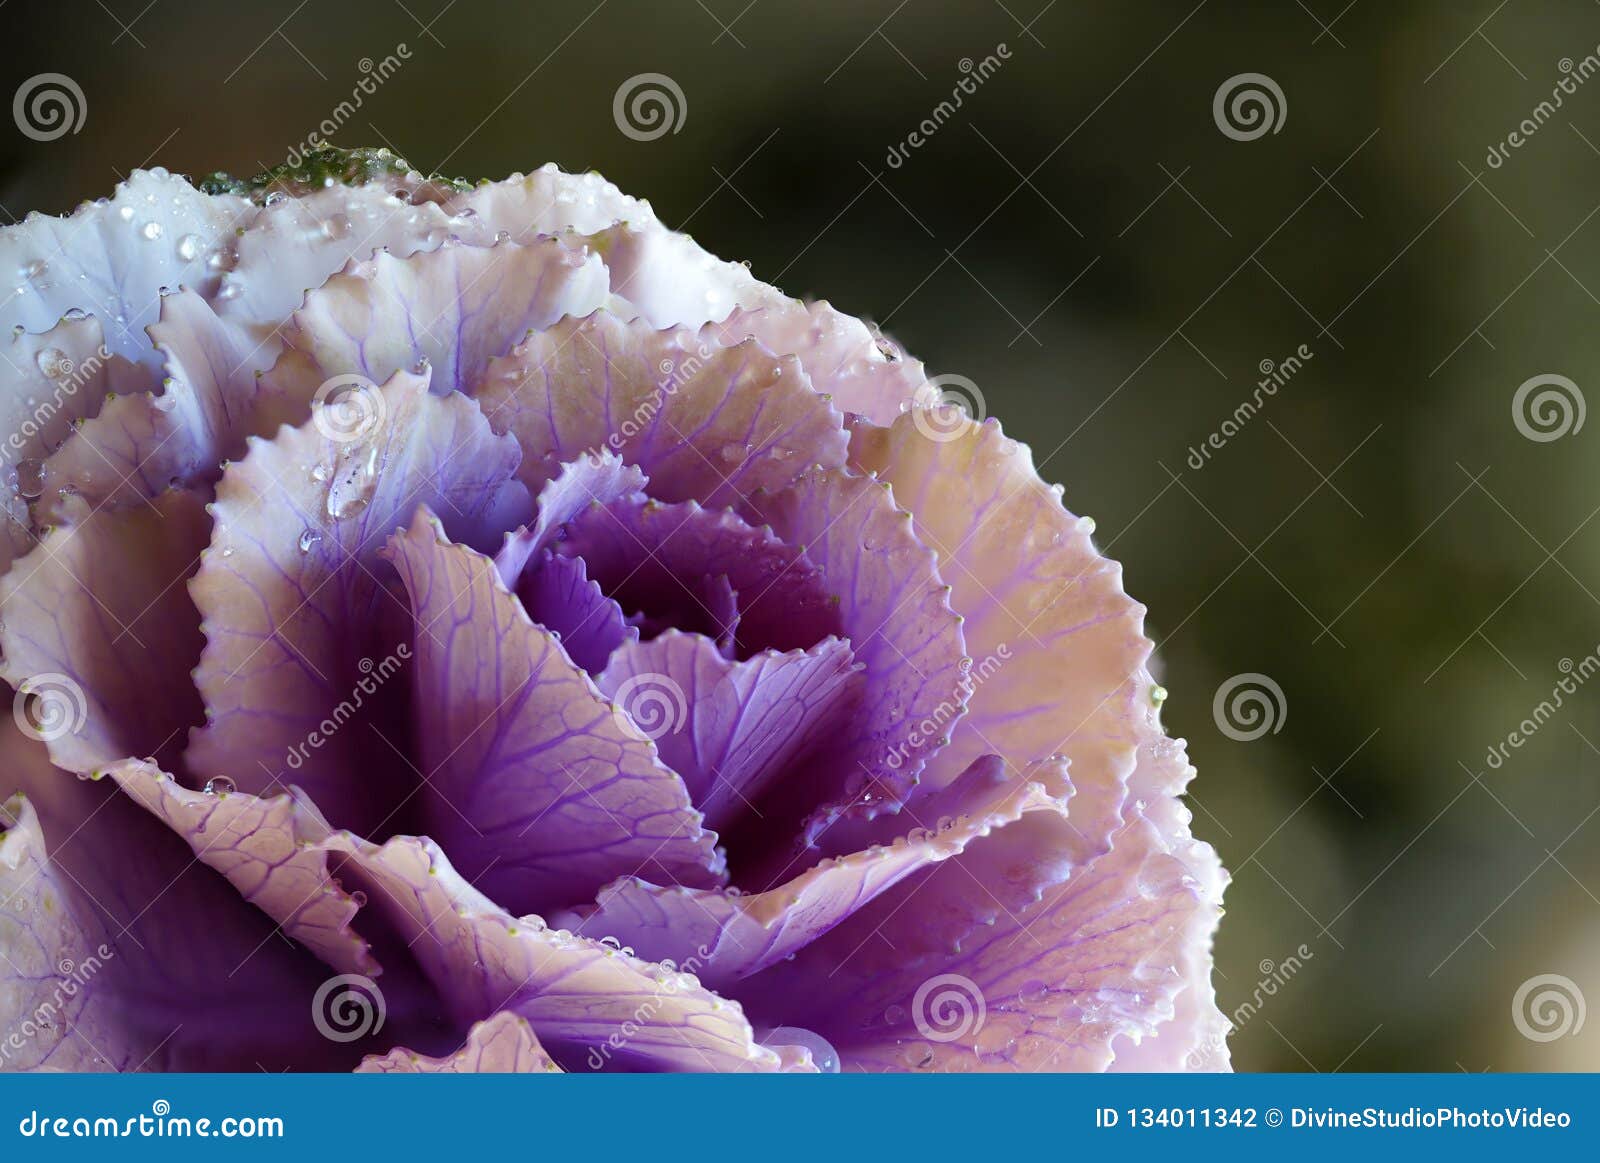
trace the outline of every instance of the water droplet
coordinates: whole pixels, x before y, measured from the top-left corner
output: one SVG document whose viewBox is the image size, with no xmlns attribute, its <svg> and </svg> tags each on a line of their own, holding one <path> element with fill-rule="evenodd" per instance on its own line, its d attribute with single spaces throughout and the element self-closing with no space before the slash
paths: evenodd
<svg viewBox="0 0 1600 1163">
<path fill-rule="evenodd" d="M 349 897 L 352 903 L 356 905 L 358 908 L 363 907 L 368 903 L 368 896 L 360 889 L 350 893 Z"/>
<path fill-rule="evenodd" d="M 231 778 L 224 776 L 217 776 L 208 779 L 204 787 L 204 794 L 218 796 L 232 794 L 236 789 L 236 785 Z"/>
<path fill-rule="evenodd" d="M 178 242 L 176 250 L 178 257 L 185 262 L 191 262 L 197 258 L 200 252 L 200 240 L 196 234 L 191 233 L 183 236 Z"/>
<path fill-rule="evenodd" d="M 38 498 L 44 492 L 44 464 L 36 458 L 28 458 L 19 462 L 16 468 L 17 482 L 17 489 L 22 498 L 30 500 Z"/>
<path fill-rule="evenodd" d="M 1150 693 L 1152 703 L 1161 704 L 1168 698 L 1168 691 L 1162 686 L 1158 684 L 1152 686 Z"/>
<path fill-rule="evenodd" d="M 781 1026 L 773 1029 L 760 1038 L 761 1045 L 771 1048 L 794 1046 L 810 1050 L 813 1063 L 821 1073 L 840 1073 L 840 1059 L 837 1051 L 830 1042 L 817 1033 L 800 1027 Z"/>
<path fill-rule="evenodd" d="M 326 512 L 331 519 L 340 520 L 357 515 L 367 506 L 375 489 L 378 475 L 378 451 L 376 447 L 363 449 L 357 445 L 348 446 L 344 463 L 339 465 L 328 485 Z"/>
<path fill-rule="evenodd" d="M 322 539 L 322 533 L 309 527 L 302 531 L 298 540 L 299 551 L 303 554 L 309 553 Z"/>
<path fill-rule="evenodd" d="M 973 1039 L 973 1048 L 978 1055 L 986 1057 L 1003 1054 L 1014 1045 L 1015 1039 L 1010 1030 L 1000 1023 L 991 1023 L 978 1032 Z"/>
<path fill-rule="evenodd" d="M 162 237 L 163 232 L 163 228 L 159 222 L 151 221 L 145 224 L 141 230 L 141 234 L 145 239 L 153 241 Z"/>
<path fill-rule="evenodd" d="M 22 266 L 19 272 L 23 278 L 32 280 L 40 277 L 46 271 L 46 264 L 43 260 L 35 259 Z"/>
</svg>

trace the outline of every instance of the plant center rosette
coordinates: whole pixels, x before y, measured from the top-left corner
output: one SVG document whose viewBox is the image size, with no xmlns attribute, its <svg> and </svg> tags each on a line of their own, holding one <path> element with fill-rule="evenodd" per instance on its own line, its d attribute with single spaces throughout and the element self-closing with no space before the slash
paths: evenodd
<svg viewBox="0 0 1600 1163">
<path fill-rule="evenodd" d="M 35 215 L 0 235 L 0 266 L 20 273 L 0 312 L 14 328 L 1 401 L 7 430 L 0 671 L 15 695 L 5 740 L 6 830 L 0 841 L 0 993 L 8 1068 L 507 1070 L 1070 1070 L 1226 1068 L 1225 1023 L 1212 998 L 1210 947 L 1225 875 L 1178 799 L 1193 770 L 1160 725 L 1140 607 L 1018 443 L 937 399 L 920 364 L 854 317 L 791 298 L 705 251 L 598 177 L 546 169 L 475 188 L 424 178 L 382 152 L 326 155 L 248 184 L 139 171 L 111 197 L 59 219 Z"/>
</svg>

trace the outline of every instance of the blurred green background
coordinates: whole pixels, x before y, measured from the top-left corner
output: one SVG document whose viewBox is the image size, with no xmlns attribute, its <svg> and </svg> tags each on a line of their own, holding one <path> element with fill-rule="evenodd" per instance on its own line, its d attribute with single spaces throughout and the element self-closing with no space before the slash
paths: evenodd
<svg viewBox="0 0 1600 1163">
<path fill-rule="evenodd" d="M 1260 3 L 875 0 L 499 3 L 452 0 L 316 0 L 218 5 L 165 0 L 11 0 L 2 96 L 39 72 L 67 73 L 86 94 L 82 130 L 46 143 L 0 134 L 0 200 L 7 220 L 100 195 L 137 165 L 249 174 L 281 162 L 401 42 L 411 57 L 329 140 L 343 146 L 388 144 L 425 170 L 491 178 L 546 162 L 600 171 L 722 256 L 748 260 L 759 277 L 877 320 L 937 372 L 967 376 L 1120 561 L 1160 645 L 1169 730 L 1190 740 L 1196 825 L 1233 871 L 1216 980 L 1224 1009 L 1243 1015 L 1232 1048 L 1240 1069 L 1600 1069 L 1600 1020 L 1523 1036 L 1513 1012 L 1523 982 L 1556 973 L 1575 1004 L 1600 989 L 1600 679 L 1579 688 L 1497 767 L 1486 758 L 1600 644 L 1600 419 L 1551 441 L 1527 438 L 1512 417 L 1517 388 L 1536 375 L 1568 376 L 1570 400 L 1593 388 L 1600 306 L 1600 80 L 1581 63 L 1600 46 L 1600 8 L 1587 0 L 1388 4 L 1369 0 Z M 665 73 L 684 93 L 680 131 L 640 142 L 618 130 L 612 97 L 637 73 Z M 1274 732 L 1241 741 L 1218 727 L 1213 696 L 1235 674 L 1265 674 L 1284 692 Z M 1272 131 L 1246 141 L 1221 132 L 1212 107 L 1220 85 L 1243 73 L 1266 74 L 1282 91 Z M 898 168 L 887 157 L 1000 44 L 1010 54 Z M 1206 461 L 1195 450 L 1302 344 L 1311 357 Z M 1566 78 L 1573 91 L 1494 167 L 1487 157 Z"/>
</svg>

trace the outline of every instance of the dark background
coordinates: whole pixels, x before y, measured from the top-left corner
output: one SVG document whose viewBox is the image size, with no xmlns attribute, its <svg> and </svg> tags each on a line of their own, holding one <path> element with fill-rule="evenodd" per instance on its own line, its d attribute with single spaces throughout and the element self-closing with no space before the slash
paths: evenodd
<svg viewBox="0 0 1600 1163">
<path fill-rule="evenodd" d="M 1190 740 L 1196 825 L 1235 873 L 1219 944 L 1218 993 L 1231 1014 L 1304 945 L 1304 968 L 1242 1020 L 1233 1051 L 1241 1069 L 1600 1069 L 1600 1021 L 1545 1043 L 1518 1034 L 1512 999 L 1527 978 L 1557 973 L 1600 1002 L 1600 679 L 1584 687 L 1497 770 L 1485 758 L 1600 641 L 1600 419 L 1549 443 L 1526 439 L 1512 421 L 1512 395 L 1531 376 L 1558 373 L 1592 389 L 1600 303 L 1600 74 L 1588 81 L 1498 169 L 1486 157 L 1600 41 L 1600 8 L 1586 0 L 1438 3 L 1320 0 L 1268 4 L 906 0 L 503 3 L 380 0 L 218 4 L 155 0 L 11 0 L 0 13 L 7 44 L 0 97 L 41 71 L 67 73 L 86 94 L 81 132 L 43 143 L 0 132 L 0 200 L 6 221 L 102 194 L 136 165 L 249 174 L 281 162 L 357 86 L 362 58 L 381 60 L 404 41 L 412 57 L 330 141 L 341 146 L 389 144 L 423 170 L 490 178 L 547 162 L 598 170 L 724 257 L 749 260 L 757 276 L 877 320 L 938 372 L 967 376 L 1122 563 L 1161 649 L 1169 730 Z M 672 76 L 687 100 L 681 131 L 645 143 L 623 136 L 611 115 L 617 87 L 644 71 Z M 1278 132 L 1240 142 L 1218 131 L 1211 100 L 1223 81 L 1249 71 L 1273 77 L 1287 105 Z M 1268 674 L 1285 692 L 1279 732 L 1240 742 L 1218 730 L 1212 696 L 1236 673 Z M 899 169 L 886 156 L 956 86 L 963 58 L 980 61 L 1004 42 L 1011 58 Z M 1279 363 L 1303 344 L 1312 357 L 1200 471 L 1185 460 L 1253 391 L 1263 360 Z"/>
</svg>

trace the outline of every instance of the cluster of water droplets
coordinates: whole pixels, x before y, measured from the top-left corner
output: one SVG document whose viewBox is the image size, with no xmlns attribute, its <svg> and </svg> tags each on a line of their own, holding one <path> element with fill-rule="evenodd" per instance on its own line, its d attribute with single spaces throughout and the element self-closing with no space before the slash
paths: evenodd
<svg viewBox="0 0 1600 1163">
<path fill-rule="evenodd" d="M 330 457 L 318 461 L 310 470 L 311 479 L 325 490 L 324 510 L 329 519 L 336 522 L 355 517 L 365 510 L 375 492 L 384 460 L 379 431 L 374 431 L 365 438 L 347 443 L 333 445 Z M 299 537 L 299 550 L 307 554 L 321 539 L 321 531 L 308 528 Z"/>
</svg>

